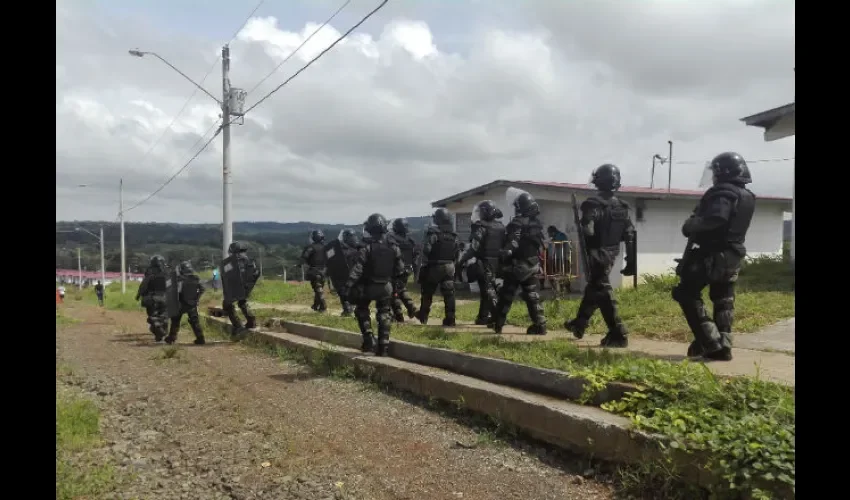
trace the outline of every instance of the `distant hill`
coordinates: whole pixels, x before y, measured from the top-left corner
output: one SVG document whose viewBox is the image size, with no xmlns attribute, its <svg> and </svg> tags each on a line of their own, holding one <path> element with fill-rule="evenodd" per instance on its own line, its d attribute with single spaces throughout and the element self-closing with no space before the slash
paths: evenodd
<svg viewBox="0 0 850 500">
<path fill-rule="evenodd" d="M 152 255 L 161 253 L 169 262 L 190 260 L 201 269 L 211 267 L 220 257 L 221 233 L 220 224 L 138 223 L 128 221 L 125 225 L 125 238 L 128 264 L 134 271 L 143 268 Z M 271 261 L 280 262 L 282 266 L 296 266 L 301 249 L 307 243 L 309 232 L 315 229 L 322 229 L 328 239 L 337 237 L 340 231 L 348 227 L 360 233 L 362 226 L 301 221 L 297 222 L 243 221 L 234 223 L 234 239 L 246 241 L 255 251 L 260 252 Z M 120 271 L 120 232 L 118 224 L 111 222 L 87 221 L 61 221 L 56 223 L 57 268 L 77 268 L 76 250 L 79 246 L 82 250 L 83 269 L 99 269 L 99 245 L 97 239 L 74 228 L 81 228 L 96 234 L 103 225 L 108 271 Z M 430 221 L 430 217 L 407 217 L 414 240 L 419 240 L 423 230 Z"/>
</svg>

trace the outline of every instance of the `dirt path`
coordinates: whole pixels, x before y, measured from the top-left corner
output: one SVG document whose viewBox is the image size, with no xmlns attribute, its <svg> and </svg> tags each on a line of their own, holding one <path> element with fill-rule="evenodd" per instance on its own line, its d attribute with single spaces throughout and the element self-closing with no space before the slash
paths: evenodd
<svg viewBox="0 0 850 500">
<path fill-rule="evenodd" d="M 57 329 L 57 361 L 72 371 L 62 379 L 91 394 L 103 412 L 102 424 L 108 457 L 128 476 L 115 498 L 178 499 L 484 499 L 614 499 L 613 489 L 604 477 L 583 479 L 590 473 L 582 460 L 560 458 L 530 445 L 521 450 L 494 442 L 487 434 L 478 434 L 454 420 L 356 382 L 313 376 L 302 368 L 243 346 L 224 342 L 192 347 L 190 334 L 182 332 L 177 355 L 168 358 L 169 349 L 153 344 L 141 314 L 69 304 L 65 314 L 83 321 Z"/>
</svg>

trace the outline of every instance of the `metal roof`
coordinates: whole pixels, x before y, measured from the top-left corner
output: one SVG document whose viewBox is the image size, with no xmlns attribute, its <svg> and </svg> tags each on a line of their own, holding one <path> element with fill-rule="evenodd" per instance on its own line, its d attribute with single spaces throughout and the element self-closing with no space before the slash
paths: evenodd
<svg viewBox="0 0 850 500">
<path fill-rule="evenodd" d="M 56 269 L 56 276 L 71 277 L 80 277 L 80 270 L 64 269 Z M 102 275 L 99 271 L 82 271 L 82 275 L 84 279 L 101 279 Z M 119 272 L 106 272 L 104 276 L 108 279 L 120 279 L 121 273 Z M 130 273 L 126 273 L 126 279 L 143 278 L 144 274 Z"/>
<path fill-rule="evenodd" d="M 594 193 L 598 190 L 588 185 L 552 182 L 495 180 L 491 182 L 430 203 L 432 207 L 443 207 L 452 202 L 456 202 L 472 196 L 481 196 L 491 189 L 502 187 L 534 187 L 564 191 L 575 191 L 589 193 Z M 642 198 L 653 199 L 688 199 L 701 198 L 705 190 L 691 190 L 673 189 L 669 190 L 665 188 L 631 187 L 624 186 L 619 189 L 619 193 L 627 195 L 634 195 Z M 768 200 L 791 203 L 791 198 L 770 196 L 758 196 L 758 200 Z"/>
<path fill-rule="evenodd" d="M 743 122 L 748 126 L 755 126 L 768 129 L 775 125 L 779 120 L 787 116 L 795 113 L 795 102 L 789 104 L 758 113 L 747 117 L 742 118 L 739 120 Z"/>
</svg>

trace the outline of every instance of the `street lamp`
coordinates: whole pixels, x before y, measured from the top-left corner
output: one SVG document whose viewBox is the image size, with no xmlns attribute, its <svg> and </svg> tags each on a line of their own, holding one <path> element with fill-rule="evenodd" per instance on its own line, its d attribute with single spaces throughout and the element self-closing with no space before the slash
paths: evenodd
<svg viewBox="0 0 850 500">
<path fill-rule="evenodd" d="M 81 227 L 76 227 L 75 230 L 77 232 L 84 232 L 98 239 L 100 243 L 101 263 L 101 273 L 102 279 L 101 281 L 104 285 L 106 281 L 105 276 L 105 253 L 104 248 L 103 225 L 100 228 L 100 236 L 97 235 Z"/>
<path fill-rule="evenodd" d="M 232 241 L 233 235 L 231 180 L 230 153 L 230 126 L 231 116 L 243 116 L 242 107 L 246 93 L 240 89 L 231 88 L 229 75 L 230 65 L 229 46 L 222 46 L 222 84 L 223 96 L 221 100 L 215 97 L 200 84 L 196 82 L 165 59 L 154 52 L 132 49 L 128 51 L 131 56 L 142 58 L 147 55 L 155 57 L 175 71 L 195 87 L 214 100 L 220 107 L 222 111 L 221 117 L 222 121 L 221 129 L 222 137 L 222 189 L 223 203 L 222 240 L 222 258 L 227 258 L 229 245 Z"/>
</svg>

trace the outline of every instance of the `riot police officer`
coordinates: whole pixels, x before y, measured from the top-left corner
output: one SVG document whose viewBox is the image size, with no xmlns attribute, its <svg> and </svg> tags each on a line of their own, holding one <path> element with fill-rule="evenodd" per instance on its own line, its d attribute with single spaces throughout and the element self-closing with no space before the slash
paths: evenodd
<svg viewBox="0 0 850 500">
<path fill-rule="evenodd" d="M 445 306 L 445 314 L 442 324 L 448 327 L 453 327 L 456 323 L 456 308 L 454 282 L 455 272 L 455 253 L 458 241 L 457 234 L 453 231 L 452 216 L 446 208 L 437 208 L 432 217 L 433 225 L 428 228 L 424 237 L 422 254 L 424 262 L 419 274 L 419 280 L 421 287 L 421 305 L 416 317 L 422 324 L 426 324 L 429 316 L 434 294 L 438 288 L 442 294 Z"/>
<path fill-rule="evenodd" d="M 149 266 L 137 293 L 137 298 L 141 297 L 142 304 L 147 310 L 147 321 L 157 342 L 162 341 L 168 328 L 168 318 L 166 301 L 167 279 L 168 270 L 164 258 L 159 255 L 154 255 L 150 260 Z"/>
<path fill-rule="evenodd" d="M 418 258 L 419 251 L 415 242 L 410 235 L 408 220 L 402 218 L 393 219 L 391 230 L 388 236 L 388 240 L 399 248 L 404 261 L 404 272 L 393 281 L 393 297 L 392 306 L 394 318 L 398 322 L 405 322 L 402 307 L 406 308 L 408 317 L 413 319 L 418 311 L 412 298 L 407 289 L 407 283 L 415 262 Z"/>
<path fill-rule="evenodd" d="M 474 266 L 469 266 L 467 273 L 478 282 L 480 298 L 479 310 L 474 324 L 481 325 L 491 324 L 498 298 L 495 286 L 496 273 L 499 265 L 499 258 L 506 232 L 505 226 L 497 219 L 501 217 L 501 212 L 491 200 L 485 200 L 476 205 L 472 211 L 470 245 L 466 251 L 459 260 L 458 266 L 462 266 L 474 256 L 476 260 Z"/>
<path fill-rule="evenodd" d="M 199 345 L 205 344 L 205 340 L 199 317 L 197 308 L 201 295 L 206 291 L 200 279 L 193 269 L 190 261 L 185 261 L 179 265 L 179 272 L 177 276 L 177 294 L 179 314 L 171 318 L 169 334 L 165 339 L 165 343 L 172 344 L 176 341 L 182 318 L 185 313 L 188 317 L 188 322 L 195 336 L 194 344 Z"/>
<path fill-rule="evenodd" d="M 320 312 L 324 312 L 327 308 L 324 296 L 324 292 L 326 269 L 326 255 L 324 247 L 325 236 L 321 230 L 313 230 L 310 236 L 310 242 L 304 249 L 301 257 L 303 264 L 307 266 L 307 270 L 305 276 L 309 281 L 314 293 L 314 300 L 311 308 L 315 311 Z"/>
<path fill-rule="evenodd" d="M 364 231 L 369 235 L 364 241 L 344 288 L 345 293 L 352 299 L 355 305 L 355 314 L 363 339 L 361 350 L 367 352 L 375 348 L 375 352 L 379 357 L 387 354 L 392 319 L 391 315 L 392 281 L 405 272 L 403 257 L 398 247 L 390 242 L 387 237 L 387 220 L 380 214 L 376 213 L 369 216 L 364 224 Z M 369 306 L 372 301 L 375 302 L 378 332 L 377 347 L 374 341 Z"/>
<path fill-rule="evenodd" d="M 501 333 L 518 288 L 522 290 L 522 297 L 526 304 L 532 323 L 527 330 L 527 334 L 536 335 L 545 335 L 547 331 L 546 320 L 538 289 L 539 285 L 540 260 L 539 253 L 544 243 L 544 232 L 543 225 L 539 218 L 540 209 L 535 199 L 527 192 L 510 187 L 508 195 L 515 210 L 515 215 L 506 228 L 505 242 L 500 253 L 503 283 L 498 295 L 492 326 L 496 333 Z"/>
<path fill-rule="evenodd" d="M 233 241 L 229 247 L 230 257 L 222 263 L 222 282 L 225 289 L 225 294 L 222 305 L 223 310 L 228 317 L 233 327 L 233 337 L 237 338 L 244 334 L 244 329 L 251 329 L 256 327 L 256 319 L 248 304 L 248 299 L 259 277 L 259 270 L 254 260 L 247 256 L 248 246 L 241 242 Z M 245 316 L 246 320 L 244 327 L 236 312 L 233 301 L 229 296 L 237 297 L 236 304 Z M 227 288 L 233 286 L 238 283 L 244 289 L 231 291 Z M 230 269 L 228 259 L 236 265 Z"/>
<path fill-rule="evenodd" d="M 582 338 L 592 315 L 598 306 L 609 331 L 600 343 L 604 347 L 628 347 L 628 332 L 619 315 L 609 276 L 620 250 L 620 244 L 624 241 L 626 245 L 625 266 L 620 273 L 626 276 L 633 276 L 636 272 L 636 258 L 634 245 L 636 232 L 630 218 L 630 207 L 613 194 L 621 186 L 621 177 L 619 169 L 611 164 L 604 164 L 593 171 L 591 181 L 598 190 L 597 194 L 584 201 L 580 206 L 581 216 L 580 225 L 587 247 L 589 275 L 576 318 L 565 323 L 565 328 L 572 332 L 576 338 Z"/>
<path fill-rule="evenodd" d="M 346 262 L 349 273 L 356 261 L 359 251 L 362 246 L 358 240 L 356 233 L 350 229 L 344 229 L 340 235 L 340 243 L 344 258 Z M 341 316 L 347 317 L 352 315 L 353 309 L 351 302 L 344 294 L 345 284 L 348 277 L 346 274 L 338 279 L 332 277 L 332 283 L 339 296 L 342 307 L 342 311 Z"/>
<path fill-rule="evenodd" d="M 693 214 L 683 225 L 682 232 L 688 240 L 686 250 L 676 269 L 680 282 L 673 288 L 673 297 L 679 304 L 695 339 L 688 348 L 687 356 L 703 356 L 709 360 L 732 360 L 732 329 L 734 314 L 735 286 L 742 262 L 746 255 L 745 239 L 755 210 L 756 196 L 744 186 L 752 182 L 751 174 L 745 161 L 738 153 L 726 152 L 715 157 L 705 171 L 713 185 L 704 194 Z M 702 298 L 702 291 L 707 285 L 713 306 L 713 319 L 709 316 Z M 706 185 L 707 178 L 701 184 Z"/>
</svg>

